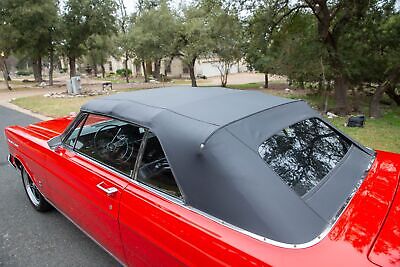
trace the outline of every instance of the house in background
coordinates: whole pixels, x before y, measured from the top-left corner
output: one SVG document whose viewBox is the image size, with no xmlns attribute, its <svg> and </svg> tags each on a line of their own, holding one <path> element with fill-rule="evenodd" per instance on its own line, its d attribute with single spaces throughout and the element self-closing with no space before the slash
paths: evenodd
<svg viewBox="0 0 400 267">
<path fill-rule="evenodd" d="M 180 57 L 175 57 L 171 59 L 163 59 L 161 62 L 160 74 L 165 74 L 169 77 L 174 78 L 189 78 L 189 69 Z M 220 72 L 218 69 L 218 59 L 201 58 L 196 61 L 195 68 L 195 76 L 199 75 L 208 77 L 219 76 Z M 123 58 L 119 59 L 112 57 L 110 57 L 105 67 L 107 73 L 115 73 L 119 69 L 123 69 L 124 65 Z M 144 76 L 142 65 L 133 61 L 134 60 L 128 60 L 128 68 L 132 70 L 132 76 Z M 248 70 L 245 61 L 241 61 L 233 65 L 230 69 L 229 73 L 247 72 Z M 148 74 L 152 72 L 155 68 L 154 63 L 146 64 Z"/>
</svg>

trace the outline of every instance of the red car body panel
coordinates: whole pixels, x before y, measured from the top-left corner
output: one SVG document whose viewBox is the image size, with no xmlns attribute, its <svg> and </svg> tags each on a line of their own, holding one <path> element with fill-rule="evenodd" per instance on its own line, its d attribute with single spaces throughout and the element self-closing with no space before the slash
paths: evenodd
<svg viewBox="0 0 400 267">
<path fill-rule="evenodd" d="M 226 226 L 199 213 L 186 206 L 176 203 L 155 193 L 115 172 L 64 148 L 59 148 L 53 151 L 48 147 L 47 140 L 62 133 L 73 118 L 67 117 L 22 128 L 17 126 L 6 128 L 6 134 L 9 144 L 10 154 L 23 165 L 36 183 L 41 185 L 40 190 L 56 207 L 123 263 L 128 265 L 205 266 L 233 265 L 238 266 L 353 266 L 399 265 L 400 248 L 400 194 L 395 195 L 399 184 L 400 162 L 400 155 L 386 152 L 378 151 L 374 162 L 365 180 L 327 236 L 315 245 L 305 248 L 284 248 L 260 241 Z M 109 197 L 95 186 L 102 181 L 105 187 L 112 186 L 118 188 L 118 194 Z"/>
<path fill-rule="evenodd" d="M 370 260 L 375 263 L 382 266 L 400 266 L 400 198 L 400 194 L 397 193 L 390 207 L 390 210 L 384 224 L 374 245 L 369 256 Z M 392 154 L 392 160 L 387 159 L 384 164 L 385 165 L 380 175 L 384 179 L 385 177 L 398 175 L 399 170 L 400 166 L 399 156 L 396 154 Z M 397 190 L 399 192 L 399 184 Z"/>
</svg>

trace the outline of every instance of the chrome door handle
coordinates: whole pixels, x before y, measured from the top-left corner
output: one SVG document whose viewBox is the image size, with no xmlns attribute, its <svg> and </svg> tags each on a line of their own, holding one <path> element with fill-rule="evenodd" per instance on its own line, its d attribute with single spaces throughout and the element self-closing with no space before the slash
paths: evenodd
<svg viewBox="0 0 400 267">
<path fill-rule="evenodd" d="M 118 192 L 118 189 L 114 187 L 112 187 L 106 188 L 102 186 L 104 183 L 103 181 L 101 182 L 98 184 L 97 183 L 97 188 L 98 188 L 105 192 L 108 196 L 112 195 Z"/>
</svg>

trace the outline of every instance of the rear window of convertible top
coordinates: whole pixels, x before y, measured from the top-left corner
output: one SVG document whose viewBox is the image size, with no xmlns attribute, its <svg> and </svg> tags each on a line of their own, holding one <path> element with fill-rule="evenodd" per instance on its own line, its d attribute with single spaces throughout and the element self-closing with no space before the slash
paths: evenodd
<svg viewBox="0 0 400 267">
<path fill-rule="evenodd" d="M 350 141 L 336 132 L 329 126 L 317 118 L 310 118 L 294 124 L 282 130 L 278 133 L 265 140 L 259 147 L 258 152 L 261 157 L 280 177 L 283 181 L 299 195 L 303 196 L 318 184 L 339 162 L 344 157 L 351 145 Z"/>
</svg>

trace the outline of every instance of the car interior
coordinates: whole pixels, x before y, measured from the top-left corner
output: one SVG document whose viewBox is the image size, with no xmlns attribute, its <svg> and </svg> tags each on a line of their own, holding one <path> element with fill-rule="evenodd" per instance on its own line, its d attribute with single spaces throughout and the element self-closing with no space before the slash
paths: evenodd
<svg viewBox="0 0 400 267">
<path fill-rule="evenodd" d="M 78 136 L 77 129 L 71 135 L 69 139 L 77 137 L 76 142 L 67 140 L 69 144 L 74 143 L 75 150 L 128 175 L 132 176 L 142 141 L 145 136 L 146 129 L 124 122 L 113 119 L 93 119 L 90 114 Z M 180 198 L 181 194 L 178 187 L 168 162 L 158 139 L 152 132 L 148 132 L 143 152 L 136 177 L 138 181 L 169 195 Z"/>
<path fill-rule="evenodd" d="M 146 184 L 152 187 L 159 189 L 165 193 L 180 198 L 181 194 L 174 178 L 172 171 L 163 151 L 160 143 L 157 137 L 153 133 L 149 133 L 145 147 L 143 155 L 142 160 L 138 169 L 137 180 Z"/>
</svg>

